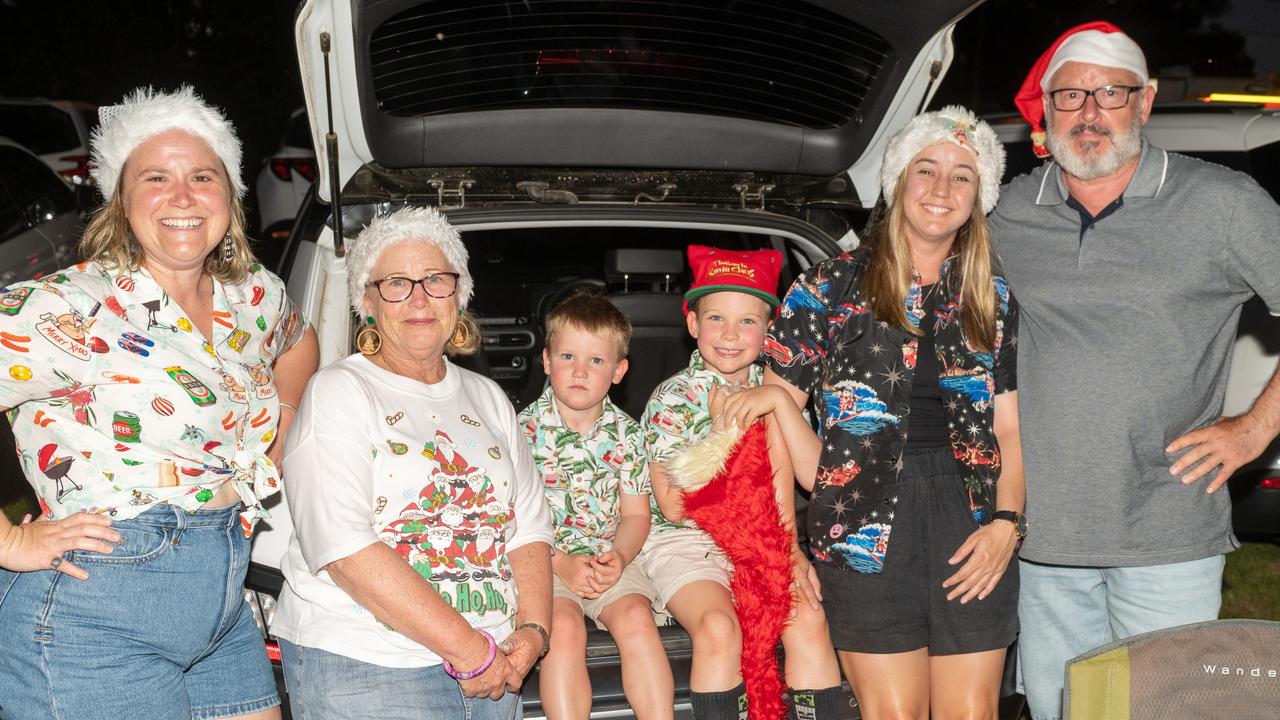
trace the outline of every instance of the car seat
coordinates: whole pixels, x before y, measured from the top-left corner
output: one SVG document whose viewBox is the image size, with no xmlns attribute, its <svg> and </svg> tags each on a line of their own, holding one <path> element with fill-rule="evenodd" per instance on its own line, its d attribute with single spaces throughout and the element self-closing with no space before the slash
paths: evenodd
<svg viewBox="0 0 1280 720">
<path fill-rule="evenodd" d="M 629 354 L 629 368 L 625 377 L 610 393 L 613 402 L 634 418 L 640 420 L 646 403 L 655 386 L 687 365 L 695 344 L 688 332 L 682 307 L 685 264 L 683 251 L 675 249 L 643 249 L 622 248 L 607 251 L 605 259 L 605 273 L 609 288 L 608 299 L 631 320 L 633 331 Z"/>
</svg>

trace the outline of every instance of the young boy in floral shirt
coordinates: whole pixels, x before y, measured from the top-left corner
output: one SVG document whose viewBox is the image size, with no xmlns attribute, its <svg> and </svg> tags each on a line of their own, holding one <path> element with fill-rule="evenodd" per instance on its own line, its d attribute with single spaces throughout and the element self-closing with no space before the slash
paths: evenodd
<svg viewBox="0 0 1280 720">
<path fill-rule="evenodd" d="M 705 532 L 683 517 L 682 492 L 671 485 L 665 465 L 676 452 L 703 439 L 713 427 L 710 397 L 713 388 L 753 387 L 763 382 L 763 368 L 755 362 L 762 350 L 770 319 L 779 301 L 776 294 L 783 256 L 777 250 L 735 251 L 693 245 L 687 250 L 695 281 L 685 295 L 688 330 L 698 343 L 688 366 L 656 387 L 642 417 L 644 448 L 652 485 L 652 528 L 639 560 L 657 592 L 657 602 L 690 633 L 693 646 L 693 666 L 690 681 L 693 711 L 698 720 L 746 718 L 746 697 L 741 665 L 742 638 L 730 590 L 731 563 Z M 796 557 L 798 601 L 794 603 L 793 618 L 782 635 L 786 656 L 785 675 L 794 716 L 803 720 L 843 717 L 847 710 L 840 686 L 840 674 L 819 599 L 808 579 L 809 563 L 797 546 L 792 554 Z M 779 480 L 779 506 L 791 526 L 794 518 L 793 477 Z"/>
<path fill-rule="evenodd" d="M 552 649 L 542 661 L 540 676 L 541 701 L 549 718 L 581 718 L 590 714 L 591 692 L 587 671 L 584 614 L 612 633 L 621 657 L 624 693 L 638 718 L 669 718 L 673 716 L 674 695 L 672 673 L 652 615 L 653 587 L 638 566 L 632 564 L 649 533 L 649 482 L 642 453 L 640 426 L 606 397 L 611 386 L 623 379 L 632 327 L 627 317 L 602 296 L 578 293 L 554 308 L 546 319 L 546 347 L 542 356 L 550 387 L 518 417 L 532 448 L 534 463 L 542 477 L 545 496 L 554 518 Z"/>
</svg>

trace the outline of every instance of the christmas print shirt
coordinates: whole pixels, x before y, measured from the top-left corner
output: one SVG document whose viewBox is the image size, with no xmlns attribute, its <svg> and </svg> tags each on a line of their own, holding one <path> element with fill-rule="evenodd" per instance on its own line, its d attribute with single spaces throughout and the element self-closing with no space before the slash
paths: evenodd
<svg viewBox="0 0 1280 720">
<path fill-rule="evenodd" d="M 82 510 L 128 520 L 160 502 L 195 511 L 228 482 L 233 482 L 247 507 L 242 519 L 247 533 L 255 518 L 266 515 L 260 501 L 279 490 L 279 473 L 265 454 L 275 436 L 279 412 L 272 365 L 277 357 L 301 338 L 306 323 L 286 295 L 283 281 L 256 263 L 245 281 L 231 286 L 214 279 L 212 336 L 208 341 L 147 272 L 109 269 L 98 263 L 85 263 L 43 278 L 10 286 L 0 292 L 0 405 L 7 408 L 23 471 L 37 494 L 42 512 L 54 520 Z"/>
<path fill-rule="evenodd" d="M 373 664 L 392 667 L 423 667 L 441 663 L 439 656 L 369 613 L 334 583 L 324 567 L 380 541 L 395 551 L 437 591 L 442 599 L 476 628 L 486 630 L 500 642 L 512 629 L 518 595 L 508 553 L 531 542 L 552 543 L 551 521 L 528 446 L 517 426 L 516 414 L 504 392 L 491 380 L 446 362 L 445 379 L 429 385 L 381 368 L 358 353 L 319 371 L 311 381 L 285 446 L 286 496 L 294 530 L 282 567 L 286 582 L 272 629 L 280 638 Z"/>
<path fill-rule="evenodd" d="M 645 458 L 651 462 L 668 462 L 674 453 L 702 439 L 710 432 L 712 424 L 708 395 L 713 386 L 725 386 L 729 384 L 725 378 L 705 364 L 699 351 L 694 350 L 688 366 L 662 383 L 655 389 L 646 405 L 642 423 Z M 651 534 L 681 527 L 697 527 L 690 519 L 678 523 L 667 520 L 663 515 L 655 499 L 651 499 Z M 752 388 L 763 381 L 763 366 L 757 364 L 750 366 L 748 384 Z"/>
<path fill-rule="evenodd" d="M 569 554 L 600 554 L 611 549 L 620 516 L 620 494 L 645 495 L 649 493 L 647 466 L 643 458 L 642 435 L 639 424 L 605 397 L 601 415 L 590 434 L 581 435 L 565 425 L 560 415 L 552 390 L 549 386 L 541 396 L 519 414 L 520 427 L 531 448 L 535 467 L 541 478 L 544 496 L 551 512 L 557 550 Z"/>
<path fill-rule="evenodd" d="M 862 290 L 868 255 L 864 248 L 822 262 L 802 274 L 790 288 L 766 339 L 765 352 L 773 372 L 814 398 L 822 449 L 808 514 L 810 549 L 816 561 L 859 572 L 879 573 L 887 560 L 908 425 L 908 414 L 919 337 L 874 318 Z M 913 279 L 905 303 L 911 323 L 934 322 L 940 388 L 950 434 L 950 445 L 966 487 L 969 509 L 978 524 L 990 522 L 1002 460 L 993 427 L 995 395 L 1016 389 L 1017 305 L 1003 277 L 995 276 L 996 328 L 994 353 L 975 352 L 964 335 L 958 313 L 959 278 L 949 275 L 950 259 L 944 263 L 936 292 L 942 292 L 933 317 L 924 317 L 919 278 Z"/>
</svg>

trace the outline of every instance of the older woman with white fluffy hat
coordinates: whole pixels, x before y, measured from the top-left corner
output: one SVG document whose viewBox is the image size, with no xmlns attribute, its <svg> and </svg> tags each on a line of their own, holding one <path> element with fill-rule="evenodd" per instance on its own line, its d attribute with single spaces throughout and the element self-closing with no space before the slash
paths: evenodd
<svg viewBox="0 0 1280 720">
<path fill-rule="evenodd" d="M 104 107 L 92 140 L 93 176 L 105 200 L 84 233 L 81 264 L 5 290 L 0 326 L 0 360 L 10 371 L 0 378 L 0 406 L 8 407 L 23 469 L 41 504 L 42 519 L 15 527 L 0 521 L 0 646 L 0 716 L 7 718 L 279 718 L 277 693 L 259 633 L 242 596 L 253 524 L 268 514 L 262 501 L 280 488 L 275 462 L 305 384 L 318 363 L 315 339 L 279 279 L 255 262 L 244 233 L 239 141 L 224 115 L 186 87 L 171 93 L 139 89 L 117 105 Z"/>
<path fill-rule="evenodd" d="M 464 243 L 456 230 L 433 208 L 406 208 L 373 220 L 352 243 L 347 256 L 351 306 L 361 320 L 356 353 L 319 371 L 309 386 L 285 458 L 294 531 L 282 568 L 286 581 L 272 630 L 279 636 L 291 706 L 305 716 L 405 720 L 423 717 L 515 718 L 521 709 L 517 691 L 530 667 L 547 649 L 551 613 L 550 518 L 529 448 L 517 426 L 515 409 L 497 384 L 448 360 L 477 350 L 481 333 L 466 312 L 473 290 Z"/>
</svg>

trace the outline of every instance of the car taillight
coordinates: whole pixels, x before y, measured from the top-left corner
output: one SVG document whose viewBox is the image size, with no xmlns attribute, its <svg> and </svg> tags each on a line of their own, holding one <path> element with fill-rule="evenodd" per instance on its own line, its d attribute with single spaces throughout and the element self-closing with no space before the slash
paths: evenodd
<svg viewBox="0 0 1280 720">
<path fill-rule="evenodd" d="M 87 179 L 89 170 L 88 166 L 90 158 L 88 155 L 70 155 L 61 157 L 60 156 L 59 161 L 64 162 L 72 162 L 77 163 L 75 167 L 58 171 L 59 175 L 65 178 L 70 178 L 74 182 L 82 182 Z"/>
<path fill-rule="evenodd" d="M 317 174 L 314 159 L 303 158 L 273 157 L 270 162 L 271 171 L 279 179 L 286 182 L 291 181 L 291 173 L 295 171 L 308 182 L 315 181 Z"/>
<path fill-rule="evenodd" d="M 1266 477 L 1258 484 L 1258 489 L 1280 490 L 1280 476 Z"/>
<path fill-rule="evenodd" d="M 293 167 L 301 176 L 309 182 L 314 182 L 317 176 L 316 166 L 314 161 L 310 159 L 300 158 L 294 160 Z"/>
<path fill-rule="evenodd" d="M 291 180 L 291 167 L 289 158 L 275 157 L 270 160 L 271 171 L 280 180 L 287 182 Z"/>
</svg>

